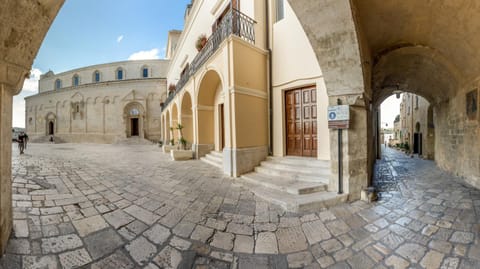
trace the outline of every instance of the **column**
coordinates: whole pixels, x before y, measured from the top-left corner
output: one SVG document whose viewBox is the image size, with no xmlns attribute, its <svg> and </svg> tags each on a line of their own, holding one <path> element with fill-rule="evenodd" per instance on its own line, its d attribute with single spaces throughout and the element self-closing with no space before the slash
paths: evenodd
<svg viewBox="0 0 480 269">
<path fill-rule="evenodd" d="M 12 108 L 13 96 L 19 92 L 25 78 L 28 73 L 28 70 L 15 65 L 0 61 L 0 256 L 4 253 L 10 235 L 12 231 L 13 224 L 12 207 L 12 178 L 11 174 L 12 136 Z"/>
</svg>

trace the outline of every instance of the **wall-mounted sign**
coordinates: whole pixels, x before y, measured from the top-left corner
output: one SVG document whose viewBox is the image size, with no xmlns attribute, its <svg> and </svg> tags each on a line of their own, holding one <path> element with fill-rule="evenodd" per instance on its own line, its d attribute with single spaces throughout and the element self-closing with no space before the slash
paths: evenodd
<svg viewBox="0 0 480 269">
<path fill-rule="evenodd" d="M 334 129 L 348 129 L 349 127 L 350 114 L 349 107 L 348 105 L 338 105 L 336 106 L 329 106 L 328 109 L 328 122 L 329 128 Z"/>
</svg>

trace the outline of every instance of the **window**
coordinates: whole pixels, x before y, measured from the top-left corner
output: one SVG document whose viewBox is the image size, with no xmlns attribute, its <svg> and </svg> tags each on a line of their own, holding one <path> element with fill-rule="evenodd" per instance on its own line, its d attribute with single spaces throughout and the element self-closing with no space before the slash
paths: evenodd
<svg viewBox="0 0 480 269">
<path fill-rule="evenodd" d="M 79 77 L 76 73 L 73 77 L 72 85 L 75 87 L 79 85 Z"/>
<path fill-rule="evenodd" d="M 122 68 L 118 68 L 120 69 L 117 69 L 116 74 L 116 78 L 117 80 L 121 80 L 124 79 L 124 73 Z"/>
<path fill-rule="evenodd" d="M 415 109 L 418 109 L 419 99 L 418 95 L 417 97 L 416 95 L 416 104 Z"/>
<path fill-rule="evenodd" d="M 93 81 L 96 83 L 100 82 L 100 73 L 98 70 L 94 72 Z"/>
<path fill-rule="evenodd" d="M 79 113 L 80 111 L 80 107 L 78 103 L 76 106 L 76 113 Z"/>
<path fill-rule="evenodd" d="M 59 79 L 58 78 L 55 82 L 55 89 L 60 89 L 62 86 L 61 80 Z"/>
<path fill-rule="evenodd" d="M 148 67 L 143 67 L 142 70 L 142 77 L 144 78 L 148 78 L 148 74 L 149 72 Z"/>
<path fill-rule="evenodd" d="M 140 114 L 139 110 L 135 108 L 134 108 L 130 110 L 130 115 L 132 116 L 136 116 Z"/>
<path fill-rule="evenodd" d="M 29 119 L 29 124 L 33 124 L 32 123 L 33 120 L 31 116 Z"/>
<path fill-rule="evenodd" d="M 283 19 L 284 19 L 284 0 L 276 0 L 276 20 L 277 22 Z"/>
</svg>

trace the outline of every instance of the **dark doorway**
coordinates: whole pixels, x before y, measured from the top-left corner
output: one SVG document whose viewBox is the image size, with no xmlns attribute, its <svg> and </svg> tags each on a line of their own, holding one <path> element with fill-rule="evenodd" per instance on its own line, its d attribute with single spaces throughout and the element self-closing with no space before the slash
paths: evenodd
<svg viewBox="0 0 480 269">
<path fill-rule="evenodd" d="M 287 91 L 285 94 L 286 133 L 287 155 L 313 157 L 317 157 L 317 120 L 316 97 L 316 91 L 315 87 L 310 87 L 306 88 L 298 89 Z"/>
<path fill-rule="evenodd" d="M 416 154 L 422 155 L 422 133 L 414 133 L 414 138 L 413 153 Z"/>
<path fill-rule="evenodd" d="M 131 121 L 131 136 L 138 136 L 139 134 L 138 118 L 132 118 Z"/>
<path fill-rule="evenodd" d="M 54 125 L 53 121 L 50 121 L 49 124 L 49 135 L 54 135 Z"/>
<path fill-rule="evenodd" d="M 222 152 L 225 145 L 225 136 L 224 119 L 224 104 L 220 104 L 219 111 L 220 109 L 220 120 L 221 138 L 221 146 Z"/>
</svg>

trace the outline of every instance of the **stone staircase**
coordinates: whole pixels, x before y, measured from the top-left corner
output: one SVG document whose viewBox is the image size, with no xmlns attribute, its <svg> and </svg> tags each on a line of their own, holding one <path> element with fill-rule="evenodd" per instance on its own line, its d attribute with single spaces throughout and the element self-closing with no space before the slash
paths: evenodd
<svg viewBox="0 0 480 269">
<path fill-rule="evenodd" d="M 123 145 L 151 145 L 154 143 L 146 139 L 138 137 L 139 136 L 135 136 L 133 137 L 132 137 L 121 139 L 115 142 L 114 144 Z"/>
<path fill-rule="evenodd" d="M 244 181 L 256 195 L 268 201 L 279 205 L 287 211 L 300 212 L 312 211 L 332 206 L 347 200 L 347 194 L 340 195 L 335 192 L 327 192 L 330 173 L 330 165 L 329 161 L 323 161 L 312 158 L 290 157 L 268 157 L 267 160 L 262 162 L 260 166 L 256 167 L 255 171 L 241 176 Z"/>
<path fill-rule="evenodd" d="M 221 169 L 223 169 L 223 153 L 218 151 L 212 151 L 204 157 L 201 157 L 201 160 L 209 164 L 217 167 Z"/>
<path fill-rule="evenodd" d="M 33 139 L 30 140 L 29 143 L 51 143 L 50 138 L 51 136 L 49 135 L 47 136 L 43 136 L 37 137 Z M 55 144 L 66 143 L 64 140 L 57 136 L 53 136 Z"/>
</svg>

